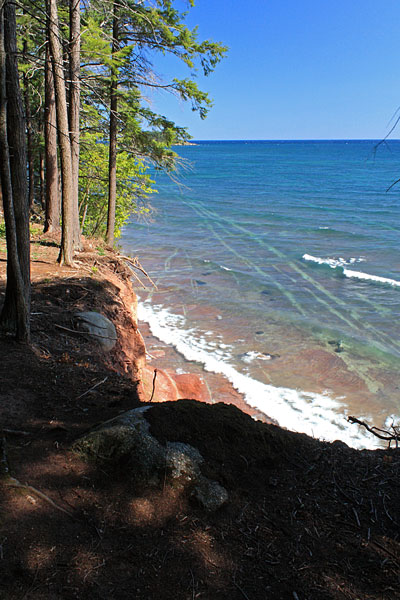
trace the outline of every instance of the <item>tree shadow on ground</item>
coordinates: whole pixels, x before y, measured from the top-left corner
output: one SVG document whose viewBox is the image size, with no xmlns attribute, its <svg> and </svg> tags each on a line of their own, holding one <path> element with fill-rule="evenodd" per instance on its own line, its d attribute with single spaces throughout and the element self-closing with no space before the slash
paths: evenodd
<svg viewBox="0 0 400 600">
<path fill-rule="evenodd" d="M 7 444 L 7 457 L 12 476 L 47 495 L 57 506 L 51 504 L 28 489 L 10 487 L 3 478 L 0 511 L 0 596 L 12 600 L 52 598 L 166 600 L 202 598 L 216 600 L 300 599 L 319 600 L 399 598 L 400 451 L 355 451 L 341 443 L 327 444 L 268 425 L 258 423 L 232 406 L 206 405 L 190 401 L 158 405 L 148 413 L 152 433 L 161 441 L 182 441 L 197 447 L 205 458 L 205 471 L 228 489 L 229 502 L 216 513 L 208 513 L 180 491 L 166 485 L 147 490 L 133 481 L 125 463 L 99 467 L 84 462 L 71 451 L 71 444 L 90 427 L 140 405 L 135 382 L 117 372 L 118 347 L 107 356 L 84 337 L 56 327 L 71 328 L 71 316 L 76 310 L 98 310 L 123 323 L 125 318 L 114 285 L 104 286 L 89 277 L 34 284 L 32 316 L 33 346 L 26 349 L 5 338 L 0 344 L 0 418 Z"/>
</svg>

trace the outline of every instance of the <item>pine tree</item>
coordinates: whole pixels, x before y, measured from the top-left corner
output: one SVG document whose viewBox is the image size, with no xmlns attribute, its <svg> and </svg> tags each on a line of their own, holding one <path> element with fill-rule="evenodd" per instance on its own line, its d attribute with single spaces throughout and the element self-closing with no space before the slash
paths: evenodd
<svg viewBox="0 0 400 600">
<path fill-rule="evenodd" d="M 30 120 L 29 165 L 30 198 L 34 190 L 36 200 L 46 195 L 46 231 L 56 231 L 60 221 L 59 168 L 62 182 L 62 242 L 59 260 L 72 265 L 74 251 L 80 244 L 80 226 L 87 233 L 104 234 L 107 220 L 107 240 L 111 246 L 123 222 L 132 211 L 145 214 L 148 209 L 144 203 L 153 190 L 149 166 L 169 171 L 174 170 L 179 159 L 172 146 L 190 138 L 186 129 L 150 109 L 145 99 L 146 89 L 161 89 L 169 91 L 192 104 L 192 108 L 204 119 L 211 104 L 207 94 L 200 90 L 193 79 L 175 79 L 165 82 L 154 76 L 152 63 L 157 54 L 170 54 L 182 61 L 193 71 L 197 64 L 205 74 L 211 72 L 227 49 L 218 43 L 197 40 L 197 32 L 186 27 L 184 14 L 174 8 L 175 2 L 168 0 L 87 0 L 81 4 L 79 0 L 20 0 L 18 15 L 20 39 L 20 51 L 24 50 L 22 69 L 25 94 L 26 115 L 36 115 Z M 40 107 L 36 101 L 45 97 L 44 107 Z M 81 17 L 83 24 L 82 34 L 78 31 Z M 46 34 L 46 15 L 49 23 Z"/>
<path fill-rule="evenodd" d="M 199 112 L 201 118 L 205 117 L 211 104 L 208 95 L 200 90 L 193 79 L 174 79 L 166 84 L 157 80 L 152 73 L 152 65 L 148 56 L 156 53 L 171 54 L 183 61 L 191 70 L 198 62 L 205 75 L 209 74 L 224 55 L 226 48 L 220 44 L 209 41 L 197 42 L 197 30 L 189 30 L 184 23 L 185 14 L 173 8 L 171 0 L 158 0 L 154 5 L 151 1 L 134 2 L 130 0 L 94 0 L 88 9 L 85 17 L 97 33 L 96 66 L 93 72 L 103 86 L 96 89 L 97 100 L 93 100 L 95 105 L 101 103 L 109 108 L 109 196 L 107 240 L 111 246 L 114 236 L 115 192 L 115 175 L 118 152 L 122 150 L 148 160 L 160 168 L 170 170 L 175 168 L 177 156 L 171 147 L 174 143 L 185 141 L 190 137 L 185 129 L 177 126 L 164 116 L 156 114 L 148 108 L 143 97 L 143 89 L 149 87 L 167 90 L 190 102 L 193 109 Z M 109 86 L 104 87 L 104 81 L 109 81 Z M 108 98 L 103 94 L 108 88 Z M 103 33 L 99 35 L 100 25 Z M 95 45 L 92 38 L 92 50 Z"/>
<path fill-rule="evenodd" d="M 0 318 L 0 328 L 3 332 L 14 335 L 18 341 L 30 342 L 30 255 L 29 232 L 29 214 L 26 171 L 25 126 L 22 97 L 20 89 L 17 57 L 15 4 L 10 0 L 5 0 L 0 9 L 0 150 L 1 154 L 0 169 L 8 257 L 7 264 L 7 278 L 6 295 Z"/>
<path fill-rule="evenodd" d="M 71 150 L 73 189 L 74 235 L 73 243 L 74 249 L 78 250 L 82 249 L 79 218 L 79 166 L 80 144 L 80 37 L 81 33 L 80 28 L 80 19 L 81 5 L 80 0 L 69 0 L 69 18 L 70 22 L 69 43 L 69 123 Z"/>
<path fill-rule="evenodd" d="M 57 129 L 56 106 L 53 69 L 49 46 L 47 43 L 46 49 L 45 70 L 45 84 L 44 127 L 45 149 L 45 220 L 44 231 L 50 233 L 60 230 L 60 223 L 61 205 L 59 191 L 59 178 L 57 144 Z"/>
<path fill-rule="evenodd" d="M 74 201 L 71 144 L 69 129 L 66 90 L 62 51 L 60 40 L 60 33 L 57 0 L 47 0 L 46 4 L 49 18 L 49 45 L 53 68 L 58 132 L 58 137 L 60 152 L 61 175 L 62 185 L 62 237 L 59 258 L 59 262 L 68 266 L 73 266 L 75 221 L 74 220 Z"/>
</svg>

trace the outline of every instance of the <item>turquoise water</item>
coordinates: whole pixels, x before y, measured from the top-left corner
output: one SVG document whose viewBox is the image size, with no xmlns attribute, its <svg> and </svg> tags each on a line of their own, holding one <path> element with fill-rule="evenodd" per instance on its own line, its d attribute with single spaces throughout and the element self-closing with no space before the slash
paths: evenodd
<svg viewBox="0 0 400 600">
<path fill-rule="evenodd" d="M 150 223 L 129 222 L 122 234 L 123 249 L 138 257 L 157 282 L 158 290 L 141 292 L 141 314 L 160 338 L 171 343 L 187 358 L 203 365 L 206 370 L 219 372 L 229 378 L 249 403 L 288 427 L 330 439 L 339 437 L 354 445 L 369 445 L 364 436 L 346 423 L 347 413 L 362 417 L 379 426 L 392 423 L 386 417 L 399 415 L 400 319 L 400 190 L 385 191 L 400 174 L 400 142 L 393 141 L 375 151 L 373 141 L 295 142 L 202 142 L 177 149 L 185 161 L 177 184 L 164 175 L 156 175 L 158 194 L 151 199 L 155 212 Z"/>
</svg>

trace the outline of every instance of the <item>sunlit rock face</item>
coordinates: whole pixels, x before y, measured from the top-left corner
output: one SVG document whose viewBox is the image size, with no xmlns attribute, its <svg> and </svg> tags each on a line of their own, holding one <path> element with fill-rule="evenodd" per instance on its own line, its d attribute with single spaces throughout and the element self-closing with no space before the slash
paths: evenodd
<svg viewBox="0 0 400 600">
<path fill-rule="evenodd" d="M 154 368 L 147 364 L 142 370 L 142 389 L 141 400 L 146 401 L 159 402 L 164 402 L 182 399 L 192 399 L 204 402 L 210 402 L 211 398 L 209 390 L 203 378 L 196 374 L 178 374 L 168 370 L 156 369 L 156 374 Z"/>
</svg>

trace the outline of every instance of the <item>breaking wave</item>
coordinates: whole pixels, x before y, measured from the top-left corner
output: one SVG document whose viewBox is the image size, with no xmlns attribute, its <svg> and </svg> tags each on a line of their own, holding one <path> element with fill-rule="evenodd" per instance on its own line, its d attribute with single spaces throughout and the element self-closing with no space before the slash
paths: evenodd
<svg viewBox="0 0 400 600">
<path fill-rule="evenodd" d="M 185 316 L 174 314 L 161 305 L 154 305 L 148 300 L 138 304 L 138 318 L 149 324 L 152 334 L 164 343 L 171 345 L 188 360 L 202 364 L 205 371 L 221 374 L 227 378 L 238 392 L 242 394 L 247 404 L 261 411 L 269 417 L 290 430 L 304 433 L 325 440 L 332 441 L 339 439 L 356 448 L 374 447 L 374 441 L 346 421 L 346 415 L 342 403 L 334 399 L 326 392 L 319 394 L 265 384 L 239 371 L 232 363 L 234 361 L 233 346 L 217 342 L 205 332 L 193 327 L 188 327 Z M 250 350 L 248 354 L 252 359 L 254 353 Z"/>
<path fill-rule="evenodd" d="M 316 264 L 329 267 L 345 277 L 375 283 L 389 285 L 393 287 L 400 287 L 400 281 L 389 278 L 382 277 L 346 268 L 348 265 L 352 265 L 356 263 L 361 262 L 366 259 L 360 258 L 351 258 L 347 260 L 342 258 L 328 258 L 324 259 L 307 254 L 304 254 L 302 258 L 306 261 Z"/>
</svg>

